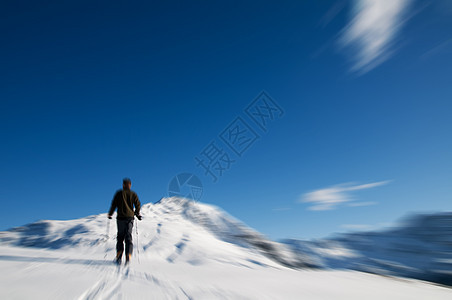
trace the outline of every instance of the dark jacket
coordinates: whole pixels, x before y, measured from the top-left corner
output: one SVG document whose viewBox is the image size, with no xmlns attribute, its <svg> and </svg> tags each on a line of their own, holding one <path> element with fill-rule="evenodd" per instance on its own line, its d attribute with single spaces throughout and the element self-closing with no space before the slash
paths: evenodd
<svg viewBox="0 0 452 300">
<path fill-rule="evenodd" d="M 112 215 L 117 207 L 117 219 L 122 219 L 133 218 L 135 214 L 139 217 L 140 213 L 141 204 L 136 193 L 134 191 L 126 189 L 119 190 L 115 193 L 108 215 Z M 135 211 L 133 210 L 135 206 Z"/>
</svg>

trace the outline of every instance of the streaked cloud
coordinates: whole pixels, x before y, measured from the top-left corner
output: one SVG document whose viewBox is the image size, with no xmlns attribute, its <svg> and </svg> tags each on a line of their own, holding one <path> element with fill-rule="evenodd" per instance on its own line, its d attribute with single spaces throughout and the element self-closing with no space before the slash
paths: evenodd
<svg viewBox="0 0 452 300">
<path fill-rule="evenodd" d="M 407 12 L 412 0 L 354 0 L 351 19 L 342 32 L 339 41 L 340 45 L 351 51 L 349 53 L 353 64 L 350 70 L 362 74 L 368 72 L 389 58 L 394 51 L 394 45 L 401 27 L 407 19 Z"/>
<path fill-rule="evenodd" d="M 373 205 L 377 203 L 373 202 L 351 202 L 356 200 L 350 195 L 354 191 L 367 189 L 376 187 L 388 184 L 390 181 L 382 181 L 364 184 L 358 184 L 348 183 L 336 185 L 325 188 L 312 191 L 304 194 L 299 201 L 305 203 L 311 203 L 312 205 L 307 209 L 316 211 L 329 210 L 335 209 L 340 205 L 346 203 L 351 206 L 360 206 Z"/>
<path fill-rule="evenodd" d="M 355 207 L 365 206 L 369 206 L 379 204 L 376 202 L 372 201 L 369 201 L 365 202 L 354 202 L 348 203 L 348 206 Z"/>
<path fill-rule="evenodd" d="M 343 9 L 346 5 L 346 1 L 345 0 L 341 0 L 335 2 L 322 17 L 319 22 L 319 23 L 322 27 L 326 27 Z"/>
<path fill-rule="evenodd" d="M 382 230 L 386 230 L 396 228 L 398 227 L 398 225 L 394 223 L 390 222 L 386 222 L 382 223 L 379 223 L 371 225 L 372 224 L 342 224 L 340 227 L 347 230 L 352 231 L 369 231 Z"/>
<path fill-rule="evenodd" d="M 448 54 L 452 53 L 452 38 L 449 39 L 444 41 L 432 48 L 422 55 L 421 58 L 424 59 L 430 58 L 430 57 L 443 54 Z"/>
</svg>

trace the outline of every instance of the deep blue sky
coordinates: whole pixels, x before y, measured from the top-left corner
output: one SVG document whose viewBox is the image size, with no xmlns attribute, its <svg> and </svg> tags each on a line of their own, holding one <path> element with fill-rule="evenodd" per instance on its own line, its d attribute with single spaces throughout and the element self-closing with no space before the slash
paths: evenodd
<svg viewBox="0 0 452 300">
<path fill-rule="evenodd" d="M 169 181 L 179 172 L 193 172 L 203 181 L 204 193 L 201 201 L 217 205 L 254 228 L 273 238 L 312 238 L 359 226 L 380 227 L 412 211 L 452 211 L 452 9 L 444 2 L 415 1 L 406 9 L 408 17 L 392 42 L 389 58 L 372 69 L 359 72 L 352 69 L 358 50 L 341 46 L 340 39 L 353 13 L 353 2 L 349 1 L 160 1 L 119 2 L 111 1 L 5 1 L 1 8 L 0 89 L 0 125 L 1 148 L 0 199 L 2 203 L 0 230 L 42 219 L 70 219 L 106 212 L 115 190 L 120 188 L 123 177 L 129 176 L 142 202 L 155 202 L 166 195 Z M 243 110 L 264 89 L 284 110 L 284 115 L 270 123 L 266 134 L 254 127 L 261 137 L 214 183 L 193 160 L 213 139 L 219 143 L 218 135 L 239 115 L 249 122 Z M 377 187 L 353 191 L 354 200 L 373 205 L 349 206 L 348 202 L 328 210 L 310 211 L 310 203 L 298 202 L 307 193 L 345 183 L 349 186 L 386 181 L 391 181 Z"/>
</svg>

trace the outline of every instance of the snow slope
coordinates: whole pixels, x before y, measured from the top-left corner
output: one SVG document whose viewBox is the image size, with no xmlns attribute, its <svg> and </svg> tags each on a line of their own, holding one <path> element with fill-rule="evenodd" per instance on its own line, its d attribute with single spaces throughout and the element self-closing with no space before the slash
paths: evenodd
<svg viewBox="0 0 452 300">
<path fill-rule="evenodd" d="M 396 228 L 379 232 L 364 232 L 339 235 L 334 238 L 311 241 L 288 240 L 284 242 L 291 247 L 293 251 L 304 256 L 309 255 L 315 264 L 322 267 L 336 269 L 350 269 L 384 275 L 400 276 L 424 280 L 452 286 L 452 213 L 438 213 L 426 215 L 415 215 L 404 220 L 402 224 Z"/>
<path fill-rule="evenodd" d="M 165 198 L 157 203 L 144 205 L 142 211 L 144 218 L 138 225 L 138 236 L 134 228 L 135 249 L 131 266 L 119 268 L 111 263 L 115 253 L 115 225 L 113 221 L 109 224 L 105 214 L 67 221 L 41 221 L 0 233 L 0 299 L 7 299 L 321 299 L 452 299 L 452 290 L 420 281 L 386 277 L 354 271 L 321 270 L 309 268 L 318 265 L 310 256 L 291 251 L 289 246 L 271 241 L 216 207 L 177 198 Z"/>
</svg>

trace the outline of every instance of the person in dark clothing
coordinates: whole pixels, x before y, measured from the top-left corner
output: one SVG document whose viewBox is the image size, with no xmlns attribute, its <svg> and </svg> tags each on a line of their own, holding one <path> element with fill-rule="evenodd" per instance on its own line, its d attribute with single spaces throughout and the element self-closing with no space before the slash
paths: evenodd
<svg viewBox="0 0 452 300">
<path fill-rule="evenodd" d="M 132 236 L 134 217 L 135 215 L 141 222 L 142 218 L 140 212 L 141 204 L 136 193 L 131 190 L 131 181 L 128 177 L 123 180 L 123 189 L 116 192 L 112 201 L 110 209 L 108 213 L 108 218 L 111 219 L 114 212 L 117 208 L 117 227 L 118 231 L 117 236 L 117 243 L 116 247 L 117 251 L 116 262 L 120 265 L 124 249 L 124 240 L 125 242 L 125 246 L 126 264 L 130 261 L 133 249 Z"/>
</svg>

